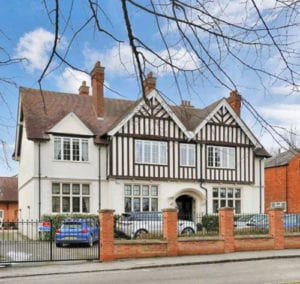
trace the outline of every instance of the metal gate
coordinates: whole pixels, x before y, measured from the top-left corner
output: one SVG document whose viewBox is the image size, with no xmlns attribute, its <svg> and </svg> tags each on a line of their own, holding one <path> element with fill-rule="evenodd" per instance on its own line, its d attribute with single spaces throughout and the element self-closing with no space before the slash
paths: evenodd
<svg viewBox="0 0 300 284">
<path fill-rule="evenodd" d="M 59 224 L 52 221 L 31 221 L 9 222 L 4 222 L 0 230 L 0 263 L 31 262 L 64 261 L 79 260 L 99 260 L 99 239 L 100 235 L 99 224 L 96 220 L 82 219 L 68 219 Z"/>
</svg>

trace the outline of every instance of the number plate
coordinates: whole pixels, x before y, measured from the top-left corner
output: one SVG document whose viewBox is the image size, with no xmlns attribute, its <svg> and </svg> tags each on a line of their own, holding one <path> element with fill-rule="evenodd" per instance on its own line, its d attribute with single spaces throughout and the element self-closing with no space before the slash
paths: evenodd
<svg viewBox="0 0 300 284">
<path fill-rule="evenodd" d="M 63 239 L 68 240 L 76 240 L 76 237 L 66 237 Z"/>
</svg>

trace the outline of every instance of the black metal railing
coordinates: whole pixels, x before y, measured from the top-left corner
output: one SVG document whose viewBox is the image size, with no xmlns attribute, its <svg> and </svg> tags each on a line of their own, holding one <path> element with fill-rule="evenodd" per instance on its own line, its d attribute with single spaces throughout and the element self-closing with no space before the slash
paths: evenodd
<svg viewBox="0 0 300 284">
<path fill-rule="evenodd" d="M 300 233 L 300 214 L 285 214 L 284 217 L 283 222 L 284 228 L 284 232 L 287 233 Z"/>
<path fill-rule="evenodd" d="M 125 213 L 121 215 L 115 215 L 115 226 L 114 231 L 116 239 L 163 239 L 163 217 L 162 212 L 128 212 L 130 213 Z"/>
<path fill-rule="evenodd" d="M 77 231 L 71 230 L 67 231 L 65 230 L 61 240 L 57 240 L 58 231 L 61 230 L 63 223 L 54 225 L 52 221 L 27 220 L 23 221 L 11 222 L 14 226 L 2 226 L 0 229 L 0 263 L 27 262 L 54 261 L 81 260 L 86 260 L 99 259 L 99 225 L 96 223 L 92 223 L 96 226 L 92 233 L 91 228 L 83 228 Z M 92 235 L 90 239 L 88 237 Z"/>
<path fill-rule="evenodd" d="M 236 214 L 234 217 L 234 234 L 237 235 L 246 235 L 248 234 L 252 235 L 261 234 L 268 234 L 269 232 L 269 218 L 268 214 L 250 213 L 245 213 L 241 214 Z"/>
<path fill-rule="evenodd" d="M 114 231 L 115 235 L 115 239 L 163 239 L 163 216 L 161 212 L 130 212 L 119 215 L 115 215 L 115 227 Z M 178 216 L 177 227 L 178 237 L 212 236 L 215 236 L 219 234 L 219 219 L 217 214 L 212 215 L 194 214 L 187 214 L 185 215 L 181 214 Z"/>
<path fill-rule="evenodd" d="M 217 236 L 219 233 L 219 218 L 218 214 L 180 214 L 178 218 L 178 236 L 181 237 L 193 237 L 197 236 L 201 237 L 212 236 Z M 192 230 L 186 229 L 187 228 L 192 228 Z M 179 225 L 182 224 L 181 226 Z"/>
</svg>

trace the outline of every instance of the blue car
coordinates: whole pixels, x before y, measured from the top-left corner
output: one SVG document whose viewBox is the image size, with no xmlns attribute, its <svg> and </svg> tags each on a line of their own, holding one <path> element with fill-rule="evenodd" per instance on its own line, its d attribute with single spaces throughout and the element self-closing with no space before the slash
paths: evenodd
<svg viewBox="0 0 300 284">
<path fill-rule="evenodd" d="M 283 225 L 285 230 L 289 229 L 300 228 L 300 214 L 284 214 L 283 221 Z M 269 224 L 268 220 L 260 220 L 257 222 L 252 225 L 260 228 L 264 228 L 268 229 L 269 228 Z"/>
<path fill-rule="evenodd" d="M 95 242 L 99 240 L 99 227 L 94 220 L 90 219 L 65 219 L 63 223 L 60 228 L 56 230 L 55 237 L 55 243 L 57 247 L 61 247 L 66 244 L 85 244 L 92 247 Z"/>
</svg>

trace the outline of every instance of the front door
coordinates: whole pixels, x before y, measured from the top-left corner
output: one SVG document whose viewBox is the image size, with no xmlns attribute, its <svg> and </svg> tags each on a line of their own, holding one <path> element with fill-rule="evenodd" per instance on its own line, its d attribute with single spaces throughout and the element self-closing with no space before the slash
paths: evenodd
<svg viewBox="0 0 300 284">
<path fill-rule="evenodd" d="M 176 199 L 176 202 L 178 210 L 178 217 L 179 219 L 192 220 L 193 206 L 193 198 L 187 195 L 182 195 Z"/>
</svg>

